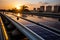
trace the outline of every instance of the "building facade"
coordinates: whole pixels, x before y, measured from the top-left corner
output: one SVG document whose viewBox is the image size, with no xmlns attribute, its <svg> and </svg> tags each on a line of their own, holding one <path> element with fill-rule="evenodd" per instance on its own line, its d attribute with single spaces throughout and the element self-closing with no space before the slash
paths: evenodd
<svg viewBox="0 0 60 40">
<path fill-rule="evenodd" d="M 52 6 L 46 6 L 46 12 L 52 12 Z"/>
<path fill-rule="evenodd" d="M 40 12 L 44 12 L 44 6 L 40 6 Z"/>
<path fill-rule="evenodd" d="M 54 6 L 54 11 L 52 12 L 60 12 L 60 6 Z"/>
</svg>

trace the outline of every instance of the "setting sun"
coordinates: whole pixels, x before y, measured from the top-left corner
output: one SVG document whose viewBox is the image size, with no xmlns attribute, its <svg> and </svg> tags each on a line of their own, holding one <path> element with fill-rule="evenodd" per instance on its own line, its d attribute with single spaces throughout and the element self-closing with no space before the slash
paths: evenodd
<svg viewBox="0 0 60 40">
<path fill-rule="evenodd" d="M 20 6 L 16 6 L 17 9 L 20 9 Z"/>
<path fill-rule="evenodd" d="M 21 9 L 22 4 L 18 5 L 16 5 L 17 10 L 18 9 Z"/>
</svg>

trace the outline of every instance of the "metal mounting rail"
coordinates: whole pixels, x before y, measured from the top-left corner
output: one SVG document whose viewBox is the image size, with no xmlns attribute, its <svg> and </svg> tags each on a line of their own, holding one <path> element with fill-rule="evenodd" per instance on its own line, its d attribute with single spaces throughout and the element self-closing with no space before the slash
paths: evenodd
<svg viewBox="0 0 60 40">
<path fill-rule="evenodd" d="M 1 25 L 3 36 L 4 36 L 3 39 L 0 39 L 2 40 L 5 39 L 3 40 L 8 40 L 8 37 L 4 24 L 1 17 L 0 18 Z"/>
<path fill-rule="evenodd" d="M 20 32 L 21 31 L 29 40 L 44 40 L 44 39 L 35 33 L 31 30 L 21 24 L 18 23 L 9 17 L 5 15 L 1 14 L 8 19 L 12 24 L 16 26 L 17 30 L 18 28 Z"/>
</svg>

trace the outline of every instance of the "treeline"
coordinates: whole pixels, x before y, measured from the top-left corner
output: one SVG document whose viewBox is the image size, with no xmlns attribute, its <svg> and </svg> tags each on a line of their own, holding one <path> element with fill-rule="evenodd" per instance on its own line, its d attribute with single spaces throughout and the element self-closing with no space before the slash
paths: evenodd
<svg viewBox="0 0 60 40">
<path fill-rule="evenodd" d="M 22 5 L 24 6 L 19 6 L 22 8 L 18 10 L 17 8 L 7 9 L 9 10 L 4 9 L 0 9 L 1 12 L 16 12 L 14 13 L 19 12 L 30 12 L 30 9 L 29 11 L 28 6 Z"/>
</svg>

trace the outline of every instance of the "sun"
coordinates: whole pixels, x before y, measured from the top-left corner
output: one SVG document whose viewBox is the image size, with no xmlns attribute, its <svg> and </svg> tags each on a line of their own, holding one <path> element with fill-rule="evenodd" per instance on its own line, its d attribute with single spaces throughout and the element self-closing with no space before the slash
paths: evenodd
<svg viewBox="0 0 60 40">
<path fill-rule="evenodd" d="M 21 9 L 22 4 L 18 5 L 16 5 L 17 10 L 18 9 Z"/>
<path fill-rule="evenodd" d="M 16 6 L 17 10 L 18 9 L 22 8 L 20 6 Z"/>
</svg>

